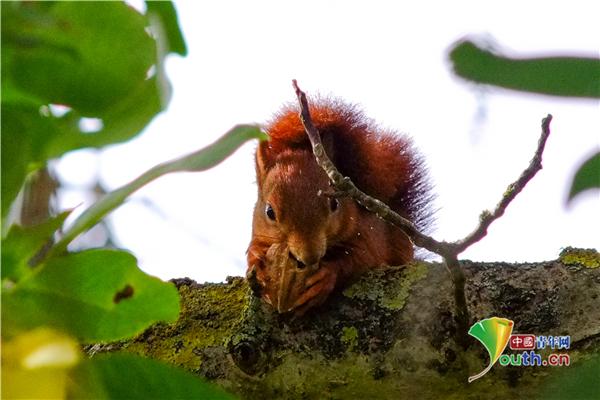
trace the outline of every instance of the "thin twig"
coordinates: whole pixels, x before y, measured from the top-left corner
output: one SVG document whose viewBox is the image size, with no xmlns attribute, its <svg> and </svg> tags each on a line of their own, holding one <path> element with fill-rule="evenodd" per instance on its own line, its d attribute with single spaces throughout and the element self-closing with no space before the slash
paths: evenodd
<svg viewBox="0 0 600 400">
<path fill-rule="evenodd" d="M 438 241 L 431 237 L 419 231 L 412 222 L 402 217 L 383 202 L 368 195 L 357 188 L 351 180 L 340 173 L 326 153 L 322 144 L 320 135 L 312 120 L 306 95 L 299 87 L 296 80 L 292 80 L 293 86 L 300 105 L 300 117 L 311 144 L 317 162 L 327 174 L 333 184 L 336 197 L 346 196 L 350 197 L 369 210 L 388 222 L 400 228 L 416 246 L 421 247 L 442 256 L 453 281 L 457 323 L 458 327 L 458 342 L 466 347 L 466 334 L 469 322 L 469 316 L 465 293 L 465 276 L 457 256 L 462 252 L 485 236 L 490 225 L 497 219 L 502 216 L 510 202 L 515 198 L 542 167 L 542 155 L 546 141 L 550 133 L 550 123 L 553 117 L 549 114 L 542 122 L 542 133 L 534 156 L 529 165 L 523 172 L 517 181 L 510 185 L 493 212 L 483 211 L 478 226 L 474 231 L 463 239 L 453 242 Z"/>
<path fill-rule="evenodd" d="M 550 133 L 550 123 L 552 119 L 552 115 L 548 114 L 542 121 L 542 133 L 539 139 L 537 149 L 527 168 L 522 173 L 518 180 L 508 186 L 501 200 L 497 205 L 493 212 L 484 211 L 481 215 L 479 224 L 475 230 L 463 239 L 454 243 L 456 247 L 457 254 L 463 251 L 473 244 L 479 241 L 487 234 L 487 230 L 494 221 L 503 215 L 507 207 L 511 202 L 523 189 L 542 167 L 542 156 L 546 142 Z"/>
</svg>

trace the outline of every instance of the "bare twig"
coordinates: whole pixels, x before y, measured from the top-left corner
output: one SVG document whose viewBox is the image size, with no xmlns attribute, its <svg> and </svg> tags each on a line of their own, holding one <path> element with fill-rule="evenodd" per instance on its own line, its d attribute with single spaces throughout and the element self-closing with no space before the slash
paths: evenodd
<svg viewBox="0 0 600 400">
<path fill-rule="evenodd" d="M 539 139 L 537 149 L 528 167 L 522 173 L 518 180 L 508 186 L 501 200 L 497 205 L 493 212 L 485 211 L 481 214 L 479 225 L 473 232 L 463 239 L 454 243 L 456 247 L 457 254 L 463 251 L 473 244 L 479 241 L 487 234 L 487 230 L 494 221 L 503 215 L 507 207 L 510 203 L 523 189 L 542 167 L 542 155 L 545 145 L 550 133 L 550 123 L 552 119 L 552 115 L 548 114 L 542 121 L 542 133 Z"/>
<path fill-rule="evenodd" d="M 438 241 L 431 237 L 419 231 L 412 222 L 402 217 L 383 202 L 368 195 L 357 188 L 351 180 L 340 173 L 326 153 L 322 144 L 320 135 L 311 118 L 307 99 L 305 94 L 298 86 L 297 81 L 293 79 L 293 84 L 300 106 L 300 118 L 311 143 L 314 154 L 317 162 L 327 174 L 333 184 L 336 197 L 344 196 L 350 197 L 369 210 L 388 222 L 400 228 L 416 246 L 424 248 L 443 257 L 447 268 L 451 275 L 454 286 L 454 292 L 458 330 L 458 342 L 466 346 L 466 334 L 469 322 L 469 316 L 464 289 L 465 285 L 465 276 L 457 257 L 462 252 L 485 236 L 490 225 L 498 218 L 502 216 L 510 203 L 541 168 L 542 155 L 546 141 L 550 133 L 550 123 L 553 117 L 549 114 L 542 122 L 542 134 L 539 140 L 536 152 L 528 167 L 523 172 L 517 181 L 510 185 L 493 212 L 483 211 L 478 226 L 474 231 L 463 239 L 453 242 Z"/>
</svg>

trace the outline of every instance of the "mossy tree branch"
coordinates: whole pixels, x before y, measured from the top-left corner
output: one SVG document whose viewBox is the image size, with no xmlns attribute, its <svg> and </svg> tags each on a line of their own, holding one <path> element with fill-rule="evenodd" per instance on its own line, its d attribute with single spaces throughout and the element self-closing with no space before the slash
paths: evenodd
<svg viewBox="0 0 600 400">
<path fill-rule="evenodd" d="M 435 399 L 455 398 L 484 399 L 511 398 L 547 398 L 561 388 L 562 398 L 584 384 L 582 368 L 594 357 L 600 362 L 600 309 L 597 304 L 600 293 L 600 256 L 596 250 L 565 248 L 557 260 L 538 263 L 475 263 L 463 260 L 461 266 L 469 280 L 465 297 L 472 317 L 477 320 L 497 315 L 513 320 L 517 331 L 547 336 L 570 335 L 570 348 L 558 352 L 570 354 L 571 365 L 567 368 L 537 366 L 524 368 L 495 366 L 483 379 L 468 384 L 468 377 L 481 370 L 489 363 L 489 356 L 483 346 L 473 345 L 466 350 L 455 340 L 456 330 L 452 281 L 444 275 L 445 266 L 436 262 L 415 262 L 401 268 L 374 269 L 345 290 L 334 294 L 319 310 L 299 318 L 277 313 L 258 298 L 250 295 L 249 281 L 230 277 L 226 283 L 209 283 L 200 285 L 188 279 L 175 280 L 181 296 L 182 312 L 175 324 L 157 324 L 132 341 L 87 347 L 89 353 L 122 350 L 157 358 L 184 367 L 245 399 L 402 398 Z M 589 374 L 588 387 L 596 392 L 596 374 Z M 576 378 L 570 383 L 560 379 L 564 372 Z M 547 348 L 539 350 L 544 358 L 555 351 Z M 507 350 L 507 354 L 521 353 Z"/>
</svg>

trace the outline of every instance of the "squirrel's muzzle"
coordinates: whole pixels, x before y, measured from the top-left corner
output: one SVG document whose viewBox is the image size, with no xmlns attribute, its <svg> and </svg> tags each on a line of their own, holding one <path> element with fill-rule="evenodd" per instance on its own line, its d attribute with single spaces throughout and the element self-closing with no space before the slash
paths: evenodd
<svg viewBox="0 0 600 400">
<path fill-rule="evenodd" d="M 325 240 L 307 240 L 304 238 L 297 239 L 293 237 L 289 239 L 289 257 L 295 262 L 298 269 L 303 269 L 308 266 L 313 266 L 317 265 L 326 253 L 326 245 Z"/>
</svg>

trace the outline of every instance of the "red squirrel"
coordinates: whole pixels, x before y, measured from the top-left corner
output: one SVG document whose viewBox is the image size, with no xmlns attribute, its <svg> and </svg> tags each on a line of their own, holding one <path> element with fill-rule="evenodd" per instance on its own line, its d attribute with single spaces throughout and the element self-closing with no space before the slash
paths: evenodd
<svg viewBox="0 0 600 400">
<path fill-rule="evenodd" d="M 332 197 L 333 189 L 326 174 L 316 163 L 311 146 L 300 119 L 297 107 L 287 106 L 265 127 L 270 140 L 258 144 L 255 161 L 259 197 L 254 208 L 252 238 L 247 252 L 248 272 L 255 274 L 259 295 L 281 313 L 291 312 L 301 315 L 311 308 L 322 304 L 333 290 L 342 288 L 370 269 L 386 266 L 406 264 L 413 259 L 414 251 L 411 241 L 399 228 L 385 222 L 349 198 Z M 394 210 L 421 229 L 427 227 L 430 215 L 430 189 L 422 159 L 415 151 L 410 139 L 395 132 L 378 127 L 355 106 L 339 100 L 322 99 L 309 102 L 309 109 L 314 123 L 321 135 L 326 152 L 343 175 L 348 177 L 364 192 L 386 203 Z"/>
</svg>

